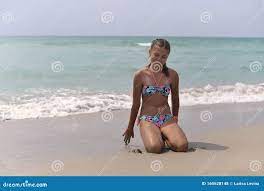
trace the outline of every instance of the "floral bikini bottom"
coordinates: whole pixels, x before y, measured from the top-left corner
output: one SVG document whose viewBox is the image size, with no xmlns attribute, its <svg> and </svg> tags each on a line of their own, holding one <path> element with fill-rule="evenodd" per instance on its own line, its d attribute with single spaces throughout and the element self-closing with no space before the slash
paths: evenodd
<svg viewBox="0 0 264 191">
<path fill-rule="evenodd" d="M 155 124 L 156 126 L 161 127 L 164 123 L 173 118 L 173 115 L 171 114 L 157 114 L 155 115 L 141 115 L 138 119 L 137 125 L 139 125 L 140 121 L 140 120 L 144 119 L 143 120 L 151 122 Z"/>
</svg>

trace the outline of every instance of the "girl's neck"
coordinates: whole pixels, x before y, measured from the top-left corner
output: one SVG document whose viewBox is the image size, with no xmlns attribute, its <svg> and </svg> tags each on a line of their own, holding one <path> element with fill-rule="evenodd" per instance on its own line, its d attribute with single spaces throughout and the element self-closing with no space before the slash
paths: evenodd
<svg viewBox="0 0 264 191">
<path fill-rule="evenodd" d="M 156 74 L 162 74 L 163 72 L 163 68 L 157 71 L 156 71 L 150 67 L 152 66 L 150 65 L 145 67 L 147 67 L 147 69 Z"/>
</svg>

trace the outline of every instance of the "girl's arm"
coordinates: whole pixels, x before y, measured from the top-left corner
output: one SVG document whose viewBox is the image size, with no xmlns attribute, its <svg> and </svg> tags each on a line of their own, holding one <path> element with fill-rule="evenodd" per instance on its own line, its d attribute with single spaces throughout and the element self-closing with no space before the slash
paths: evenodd
<svg viewBox="0 0 264 191">
<path fill-rule="evenodd" d="M 141 75 L 140 71 L 138 71 L 134 74 L 133 85 L 133 99 L 131 111 L 130 116 L 129 125 L 128 123 L 128 128 L 133 128 L 134 126 L 135 121 L 137 117 L 138 111 L 140 107 L 141 103 L 141 98 L 142 84 Z"/>
<path fill-rule="evenodd" d="M 172 74 L 173 75 L 172 78 L 171 96 L 172 112 L 173 116 L 176 116 L 178 119 L 179 105 L 180 107 L 179 98 L 179 77 L 177 72 L 175 71 L 173 71 Z"/>
</svg>

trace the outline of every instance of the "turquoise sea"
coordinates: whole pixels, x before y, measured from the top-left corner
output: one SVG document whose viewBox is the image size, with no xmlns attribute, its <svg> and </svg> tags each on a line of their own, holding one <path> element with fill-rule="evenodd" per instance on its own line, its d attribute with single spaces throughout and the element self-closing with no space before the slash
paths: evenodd
<svg viewBox="0 0 264 191">
<path fill-rule="evenodd" d="M 0 110 L 3 119 L 15 119 L 60 116 L 72 114 L 96 112 L 108 109 L 129 109 L 131 105 L 131 96 L 133 73 L 147 64 L 148 50 L 150 43 L 155 37 L 0 37 Z M 244 102 L 255 102 L 264 100 L 264 38 L 209 38 L 187 37 L 164 37 L 171 43 L 171 52 L 167 63 L 168 67 L 175 69 L 180 74 L 180 100 L 182 106 L 187 105 Z"/>
</svg>

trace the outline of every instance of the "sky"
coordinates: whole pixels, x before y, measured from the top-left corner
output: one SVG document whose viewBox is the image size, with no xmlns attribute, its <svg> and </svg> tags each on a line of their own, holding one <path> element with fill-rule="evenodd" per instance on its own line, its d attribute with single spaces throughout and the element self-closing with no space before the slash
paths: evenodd
<svg viewBox="0 0 264 191">
<path fill-rule="evenodd" d="M 44 36 L 48 35 L 65 36 L 217 36 L 240 37 L 264 37 L 264 0 L 162 0 L 66 0 L 0 0 L 0 36 Z"/>
</svg>

